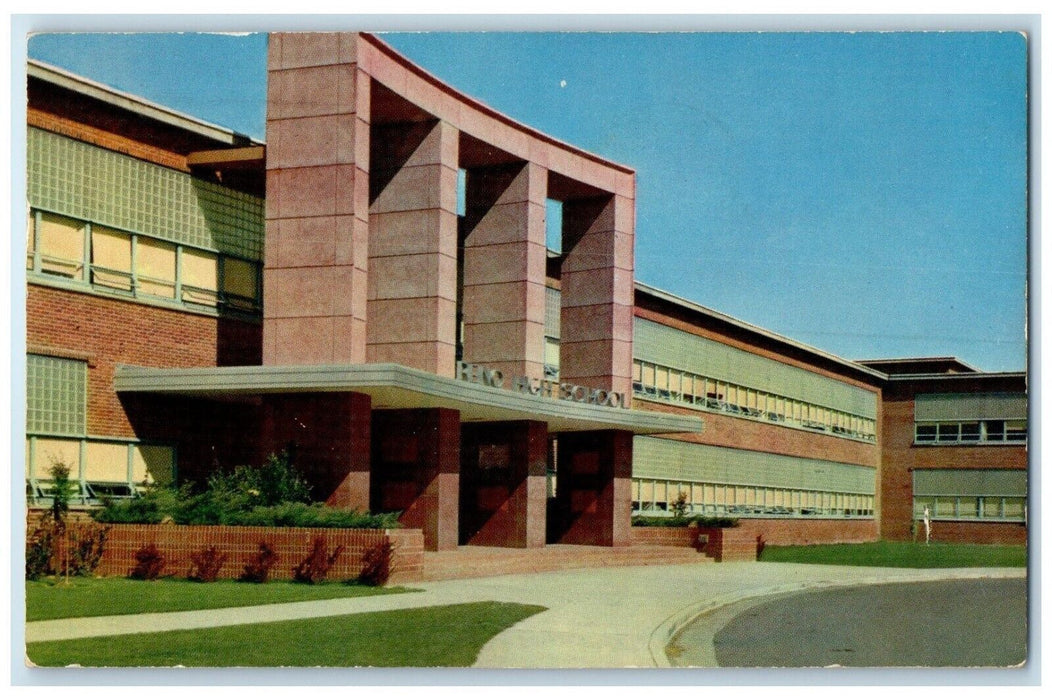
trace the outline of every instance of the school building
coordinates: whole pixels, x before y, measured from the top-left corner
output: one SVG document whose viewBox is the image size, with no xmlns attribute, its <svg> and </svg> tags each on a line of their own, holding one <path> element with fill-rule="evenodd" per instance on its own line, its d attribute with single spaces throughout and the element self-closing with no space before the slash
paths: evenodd
<svg viewBox="0 0 1052 700">
<path fill-rule="evenodd" d="M 144 483 L 201 482 L 214 469 L 257 461 L 286 448 L 321 500 L 338 507 L 400 512 L 403 526 L 421 529 L 430 551 L 474 545 L 542 548 L 546 543 L 629 545 L 632 514 L 730 514 L 768 543 L 909 539 L 918 513 L 928 506 L 943 541 L 1024 542 L 1027 511 L 1027 402 L 1025 373 L 984 373 L 952 357 L 849 361 L 638 282 L 634 276 L 635 172 L 518 123 L 441 82 L 370 34 L 272 34 L 269 38 L 265 143 L 35 61 L 28 65 L 27 162 L 27 381 L 26 486 L 29 505 L 47 500 L 49 466 L 58 459 L 73 466 L 85 505 L 136 494 Z M 561 251 L 545 245 L 549 201 L 561 203 Z"/>
</svg>

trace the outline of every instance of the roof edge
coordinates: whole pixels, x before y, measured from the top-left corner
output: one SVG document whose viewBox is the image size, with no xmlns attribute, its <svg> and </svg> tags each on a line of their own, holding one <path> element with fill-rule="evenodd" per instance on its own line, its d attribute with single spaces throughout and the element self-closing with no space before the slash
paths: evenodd
<svg viewBox="0 0 1052 700">
<path fill-rule="evenodd" d="M 439 89 L 492 118 L 527 134 L 579 156 L 626 174 L 634 175 L 636 171 L 629 166 L 608 159 L 556 138 L 535 128 L 516 120 L 479 100 L 456 89 L 405 56 L 392 47 L 375 34 L 367 32 L 360 32 L 361 37 L 390 58 Z"/>
<path fill-rule="evenodd" d="M 687 299 L 635 280 L 635 289 L 668 302 L 681 306 L 690 310 L 730 324 L 745 330 L 816 356 L 881 380 L 887 380 L 889 375 L 851 360 L 846 359 L 747 322 L 703 306 Z"/>
<path fill-rule="evenodd" d="M 946 380 L 991 379 L 995 378 L 1010 379 L 1014 378 L 1027 379 L 1027 373 L 1023 371 L 989 372 L 980 372 L 939 373 L 928 373 L 906 374 L 891 375 L 888 377 L 889 381 L 919 380 Z"/>
<path fill-rule="evenodd" d="M 967 369 L 971 372 L 982 372 L 981 369 L 955 356 L 917 356 L 913 357 L 875 358 L 853 360 L 860 364 L 878 363 L 885 364 L 930 363 L 939 362 L 955 363 Z"/>
<path fill-rule="evenodd" d="M 50 64 L 34 59 L 27 59 L 27 77 L 36 78 L 95 99 L 105 103 L 155 121 L 182 129 L 231 146 L 243 145 L 246 140 L 253 145 L 266 145 L 262 142 L 225 127 L 208 122 L 141 97 L 112 87 Z"/>
</svg>

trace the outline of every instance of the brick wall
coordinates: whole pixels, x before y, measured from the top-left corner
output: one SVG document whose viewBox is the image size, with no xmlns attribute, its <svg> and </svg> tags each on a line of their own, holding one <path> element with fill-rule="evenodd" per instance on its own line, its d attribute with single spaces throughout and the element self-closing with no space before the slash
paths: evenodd
<svg viewBox="0 0 1052 700">
<path fill-rule="evenodd" d="M 709 535 L 709 543 L 704 548 L 706 553 L 719 561 L 730 560 L 755 560 L 760 544 L 783 545 L 795 545 L 868 542 L 877 541 L 877 525 L 875 520 L 812 519 L 779 519 L 752 518 L 739 520 L 739 526 L 732 528 L 655 527 L 632 527 L 632 544 L 639 546 L 677 546 L 696 547 L 699 534 Z"/>
<path fill-rule="evenodd" d="M 814 519 L 808 518 L 788 519 L 744 518 L 739 521 L 739 530 L 752 536 L 754 540 L 759 537 L 763 543 L 773 545 L 796 545 L 873 542 L 878 540 L 878 527 L 875 519 Z"/>
<path fill-rule="evenodd" d="M 694 527 L 667 527 L 645 526 L 633 526 L 631 532 L 632 544 L 638 546 L 673 546 L 696 547 L 698 530 Z"/>
<path fill-rule="evenodd" d="M 420 580 L 423 564 L 423 537 L 420 530 L 405 529 L 391 530 L 349 529 L 281 528 L 261 527 L 110 524 L 102 561 L 95 574 L 105 576 L 126 576 L 135 564 L 134 553 L 144 546 L 155 543 L 167 559 L 164 574 L 185 577 L 191 566 L 191 555 L 213 545 L 230 556 L 220 572 L 220 578 L 237 578 L 251 556 L 257 553 L 259 542 L 268 542 L 280 557 L 270 573 L 272 579 L 291 580 L 293 568 L 309 555 L 315 538 L 321 536 L 326 538 L 329 553 L 342 544 L 345 548 L 329 573 L 328 580 L 338 581 L 356 578 L 361 571 L 363 554 L 371 547 L 390 540 L 393 548 L 390 583 Z"/>
<path fill-rule="evenodd" d="M 702 419 L 705 427 L 700 433 L 682 433 L 662 436 L 693 443 L 747 450 L 756 450 L 808 459 L 816 459 L 874 467 L 879 464 L 880 458 L 878 447 L 874 444 L 789 427 L 759 420 L 752 420 L 709 411 L 700 411 L 684 406 L 678 406 L 637 398 L 633 402 L 634 409 L 686 415 Z"/>
<path fill-rule="evenodd" d="M 88 434 L 130 438 L 137 435 L 122 402 L 113 390 L 113 376 L 117 364 L 157 367 L 183 367 L 233 365 L 258 365 L 261 361 L 261 328 L 258 323 L 165 309 L 128 301 L 30 284 L 27 290 L 27 346 L 31 352 L 84 359 L 88 360 Z"/>
<path fill-rule="evenodd" d="M 1027 526 L 1021 523 L 984 522 L 963 521 L 932 521 L 931 541 L 938 543 L 1008 544 L 1017 545 L 1027 543 Z M 918 536 L 918 541 L 923 541 L 923 525 Z"/>
<path fill-rule="evenodd" d="M 907 540 L 911 538 L 910 527 L 913 516 L 913 470 L 936 468 L 971 469 L 1027 469 L 1028 455 L 1026 445 L 938 446 L 914 445 L 914 387 L 895 387 L 895 392 L 887 392 L 883 406 L 882 436 L 883 452 L 879 483 L 878 507 L 881 514 L 881 538 L 892 540 Z M 964 523 L 952 530 L 963 537 L 965 532 L 974 532 L 980 539 L 975 542 L 998 541 L 993 533 L 1001 532 L 1000 523 Z M 1007 535 L 1010 541 L 1025 540 L 1025 527 L 1019 526 L 1024 535 Z M 922 386 L 925 391 L 946 391 L 946 388 Z M 996 386 L 992 389 L 1018 390 L 1011 386 Z M 965 389 L 987 388 L 979 386 Z"/>
<path fill-rule="evenodd" d="M 43 105 L 43 109 L 31 105 L 27 111 L 27 124 L 146 161 L 185 172 L 189 172 L 186 156 L 148 143 L 153 135 L 141 133 L 136 134 L 137 138 L 128 137 L 125 133 L 130 130 L 131 122 L 127 120 L 120 122 L 113 118 L 100 117 L 100 126 L 89 125 L 69 116 L 53 113 L 67 108 L 54 102 L 55 95 L 33 94 L 34 100 L 37 104 L 51 102 Z"/>
</svg>

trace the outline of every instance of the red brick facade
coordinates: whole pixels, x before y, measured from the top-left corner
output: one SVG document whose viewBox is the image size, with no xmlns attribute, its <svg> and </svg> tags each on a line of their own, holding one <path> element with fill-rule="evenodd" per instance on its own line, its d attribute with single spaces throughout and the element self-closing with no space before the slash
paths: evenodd
<svg viewBox="0 0 1052 700">
<path fill-rule="evenodd" d="M 892 540 L 908 540 L 912 538 L 913 508 L 913 470 L 946 468 L 959 469 L 1028 469 L 1027 446 L 1018 444 L 963 446 L 914 445 L 915 421 L 915 396 L 920 393 L 948 393 L 966 391 L 1024 391 L 1023 382 L 1009 380 L 952 378 L 953 384 L 947 384 L 947 380 L 931 380 L 912 382 L 894 382 L 885 393 L 881 438 L 883 446 L 879 485 L 880 521 L 880 538 Z M 994 522 L 937 520 L 933 524 L 933 530 L 940 541 L 991 543 L 1018 543 L 1026 540 L 1026 527 L 1022 524 Z"/>
<path fill-rule="evenodd" d="M 817 459 L 875 467 L 879 464 L 879 450 L 872 444 L 774 424 L 760 420 L 750 420 L 711 411 L 701 412 L 689 408 L 641 399 L 636 397 L 632 406 L 639 410 L 650 410 L 683 415 L 700 416 L 704 422 L 704 430 L 700 433 L 667 435 L 663 436 L 689 442 L 731 448 L 760 451 L 811 459 Z"/>
<path fill-rule="evenodd" d="M 259 364 L 261 357 L 260 325 L 252 322 L 173 310 L 127 301 L 30 284 L 27 289 L 27 347 L 30 352 L 88 360 L 88 434 L 130 438 L 136 435 L 128 416 L 113 388 L 114 368 L 119 364 L 158 367 L 188 367 Z"/>
</svg>

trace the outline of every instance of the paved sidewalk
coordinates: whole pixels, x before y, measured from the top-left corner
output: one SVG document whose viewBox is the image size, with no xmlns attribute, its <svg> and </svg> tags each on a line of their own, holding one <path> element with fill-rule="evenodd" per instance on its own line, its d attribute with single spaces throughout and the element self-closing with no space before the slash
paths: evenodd
<svg viewBox="0 0 1052 700">
<path fill-rule="evenodd" d="M 196 611 L 87 618 L 34 622 L 26 624 L 26 642 L 214 627 L 482 601 L 516 602 L 542 605 L 549 609 L 502 632 L 483 647 L 475 666 L 491 668 L 601 668 L 670 666 L 663 649 L 675 631 L 703 612 L 751 598 L 810 588 L 873 583 L 992 577 L 1025 577 L 1026 569 L 904 569 L 757 563 L 734 563 L 585 569 L 415 584 L 422 592 L 391 595 Z"/>
</svg>

